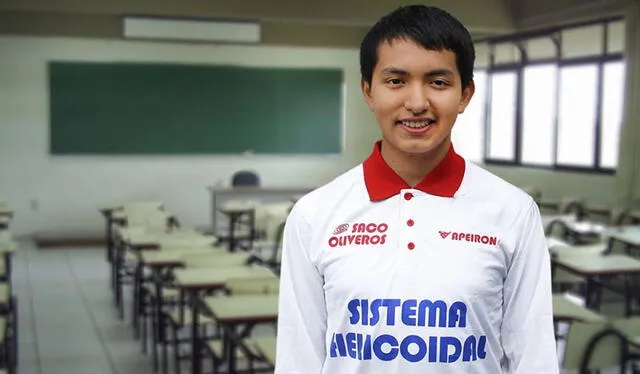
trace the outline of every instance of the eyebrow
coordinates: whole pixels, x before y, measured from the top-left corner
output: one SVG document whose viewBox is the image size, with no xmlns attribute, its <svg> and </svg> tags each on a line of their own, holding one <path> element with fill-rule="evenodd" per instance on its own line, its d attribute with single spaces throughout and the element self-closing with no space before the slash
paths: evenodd
<svg viewBox="0 0 640 374">
<path fill-rule="evenodd" d="M 443 76 L 452 76 L 455 74 L 451 70 L 443 68 L 441 69 L 436 69 L 429 71 L 425 75 L 426 77 Z M 384 74 L 394 74 L 407 76 L 411 74 L 406 70 L 394 67 L 388 67 L 384 68 L 380 71 Z"/>
</svg>

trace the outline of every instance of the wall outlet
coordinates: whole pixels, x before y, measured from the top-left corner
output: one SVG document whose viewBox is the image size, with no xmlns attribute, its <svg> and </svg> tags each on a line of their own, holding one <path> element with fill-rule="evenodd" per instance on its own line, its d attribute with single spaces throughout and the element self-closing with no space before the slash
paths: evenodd
<svg viewBox="0 0 640 374">
<path fill-rule="evenodd" d="M 39 201 L 37 199 L 33 199 L 31 200 L 30 201 L 30 210 L 35 212 L 39 210 Z"/>
</svg>

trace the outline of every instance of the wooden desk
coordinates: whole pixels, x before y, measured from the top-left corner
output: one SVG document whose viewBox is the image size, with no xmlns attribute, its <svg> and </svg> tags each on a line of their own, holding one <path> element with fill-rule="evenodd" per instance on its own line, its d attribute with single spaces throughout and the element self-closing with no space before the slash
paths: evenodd
<svg viewBox="0 0 640 374">
<path fill-rule="evenodd" d="M 553 317 L 555 321 L 572 321 L 595 322 L 605 321 L 604 317 L 569 300 L 563 295 L 554 294 L 552 299 L 553 305 Z"/>
<path fill-rule="evenodd" d="M 239 199 L 247 199 L 259 201 L 263 203 L 276 202 L 289 202 L 314 190 L 317 187 L 294 187 L 290 188 L 278 187 L 267 187 L 257 188 L 253 187 L 233 188 L 207 187 L 211 195 L 211 227 L 214 233 L 220 233 L 218 223 L 225 218 L 219 211 L 220 206 L 224 204 L 225 201 Z"/>
<path fill-rule="evenodd" d="M 220 208 L 220 212 L 227 216 L 229 219 L 229 226 L 228 247 L 229 252 L 235 251 L 237 242 L 243 239 L 253 241 L 255 221 L 255 208 L 251 206 L 224 206 Z M 238 223 L 245 216 L 249 217 L 251 222 L 248 233 L 238 233 L 237 229 Z"/>
<path fill-rule="evenodd" d="M 557 257 L 576 256 L 597 256 L 599 257 L 604 254 L 608 247 L 606 243 L 602 242 L 598 243 L 589 245 L 562 246 L 556 246 L 550 249 L 551 254 Z"/>
<path fill-rule="evenodd" d="M 144 266 L 157 267 L 182 266 L 184 262 L 184 258 L 191 255 L 204 255 L 220 253 L 225 254 L 220 247 L 213 247 L 197 247 L 191 248 L 151 250 L 142 250 L 138 252 L 140 261 Z"/>
<path fill-rule="evenodd" d="M 204 297 L 203 302 L 207 310 L 219 323 L 226 324 L 253 323 L 274 322 L 278 315 L 278 294 L 270 294 L 268 295 L 239 295 L 223 297 Z"/>
<path fill-rule="evenodd" d="M 228 350 L 228 365 L 230 374 L 236 374 L 236 345 L 243 344 L 243 340 L 249 335 L 251 330 L 256 324 L 265 323 L 276 322 L 278 317 L 278 295 L 272 294 L 270 295 L 244 295 L 225 297 L 208 297 L 204 298 L 203 303 L 205 313 L 210 313 L 218 323 L 224 330 L 224 343 Z M 237 329 L 244 326 L 243 331 L 238 332 Z"/>
<path fill-rule="evenodd" d="M 164 239 L 180 239 L 181 243 L 186 247 L 200 247 L 213 244 L 217 239 L 213 237 L 203 235 L 194 231 L 182 232 L 178 230 L 152 232 L 136 229 L 128 229 L 118 229 L 120 239 L 116 244 L 114 248 L 114 259 L 111 269 L 112 284 L 115 291 L 115 303 L 118 308 L 120 317 L 124 318 L 122 290 L 123 286 L 121 273 L 124 266 L 125 258 L 125 251 L 128 249 L 133 251 L 135 258 L 139 258 L 138 252 L 142 250 L 157 250 L 160 246 L 160 242 Z M 142 267 L 139 261 L 134 270 L 134 298 L 140 290 L 137 281 L 142 276 Z"/>
<path fill-rule="evenodd" d="M 610 254 L 612 255 L 594 256 L 568 256 L 553 258 L 552 261 L 555 265 L 579 276 L 586 278 L 586 304 L 588 308 L 592 308 L 598 311 L 598 306 L 594 305 L 594 300 L 591 299 L 593 287 L 596 285 L 596 277 L 625 276 L 625 283 L 623 292 L 625 299 L 626 309 L 627 315 L 632 314 L 632 300 L 631 287 L 629 279 L 630 276 L 640 274 L 640 261 L 626 255 L 622 255 Z M 601 281 L 600 286 L 605 286 Z"/>
<path fill-rule="evenodd" d="M 247 262 L 249 257 L 247 253 L 230 254 L 221 248 L 209 247 L 197 247 L 195 248 L 188 248 L 168 250 L 164 249 L 156 250 L 142 250 L 138 252 L 139 261 L 135 271 L 134 290 L 134 301 L 139 295 L 142 284 L 141 280 L 144 266 L 150 269 L 151 275 L 151 281 L 155 291 L 156 299 L 154 312 L 159 325 L 163 326 L 163 314 L 164 302 L 163 287 L 166 283 L 164 274 L 185 265 L 185 260 L 192 256 L 198 257 L 202 256 L 219 260 L 221 266 L 226 263 L 243 264 Z M 165 329 L 158 329 L 159 341 L 164 341 Z M 166 357 L 166 345 L 163 345 L 163 357 Z M 134 319 L 134 327 L 137 333 L 138 323 Z M 217 269 L 208 269 L 214 273 Z"/>
<path fill-rule="evenodd" d="M 272 271 L 266 268 L 258 266 L 243 266 L 239 267 L 212 269 L 177 269 L 174 273 L 175 284 L 180 288 L 181 292 L 185 292 L 191 300 L 192 310 L 192 324 L 191 328 L 192 344 L 192 373 L 197 374 L 202 373 L 201 350 L 199 335 L 199 322 L 198 309 L 200 306 L 199 292 L 205 290 L 212 290 L 224 288 L 228 279 L 239 278 L 249 278 L 254 277 L 259 278 L 272 276 L 277 277 Z"/>
<path fill-rule="evenodd" d="M 618 229 L 611 229 L 609 237 L 609 244 L 611 249 L 616 241 L 621 243 L 625 245 L 627 254 L 631 255 L 632 250 L 640 250 L 640 227 L 636 226 L 626 227 Z"/>
<path fill-rule="evenodd" d="M 214 289 L 224 287 L 228 278 L 248 278 L 255 277 L 276 276 L 270 269 L 260 266 L 239 266 L 241 267 L 221 268 L 203 268 L 193 269 L 189 268 L 181 269 L 177 269 L 174 273 L 175 282 L 181 288 L 185 290 L 191 290 Z"/>
<path fill-rule="evenodd" d="M 125 229 L 121 231 L 121 238 L 124 243 L 132 249 L 153 248 L 159 248 L 163 242 L 168 246 L 175 247 L 179 246 L 192 247 L 213 246 L 217 240 L 216 236 L 206 235 L 193 231 L 188 231 L 184 232 L 179 230 L 175 230 L 159 232 L 148 232 L 137 230 L 133 231 Z"/>
</svg>

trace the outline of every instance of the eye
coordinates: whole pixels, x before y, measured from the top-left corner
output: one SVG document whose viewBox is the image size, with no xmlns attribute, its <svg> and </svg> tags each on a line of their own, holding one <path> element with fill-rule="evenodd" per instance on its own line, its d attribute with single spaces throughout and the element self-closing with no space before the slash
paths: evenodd
<svg viewBox="0 0 640 374">
<path fill-rule="evenodd" d="M 402 79 L 396 78 L 391 78 L 386 81 L 387 84 L 393 87 L 398 87 L 404 84 L 404 82 Z"/>
<path fill-rule="evenodd" d="M 432 84 L 438 87 L 446 87 L 448 84 L 449 83 L 444 80 L 440 79 L 437 79 L 433 81 Z"/>
</svg>

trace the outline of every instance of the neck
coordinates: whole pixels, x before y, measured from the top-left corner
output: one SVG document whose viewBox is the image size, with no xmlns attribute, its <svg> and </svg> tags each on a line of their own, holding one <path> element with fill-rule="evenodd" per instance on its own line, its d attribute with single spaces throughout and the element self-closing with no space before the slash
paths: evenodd
<svg viewBox="0 0 640 374">
<path fill-rule="evenodd" d="M 383 139 L 382 141 L 381 154 L 384 160 L 394 172 L 410 186 L 413 187 L 416 185 L 427 175 L 443 160 L 447 154 L 451 143 L 449 138 L 448 138 L 430 152 L 418 154 L 408 154 L 399 150 Z"/>
</svg>

